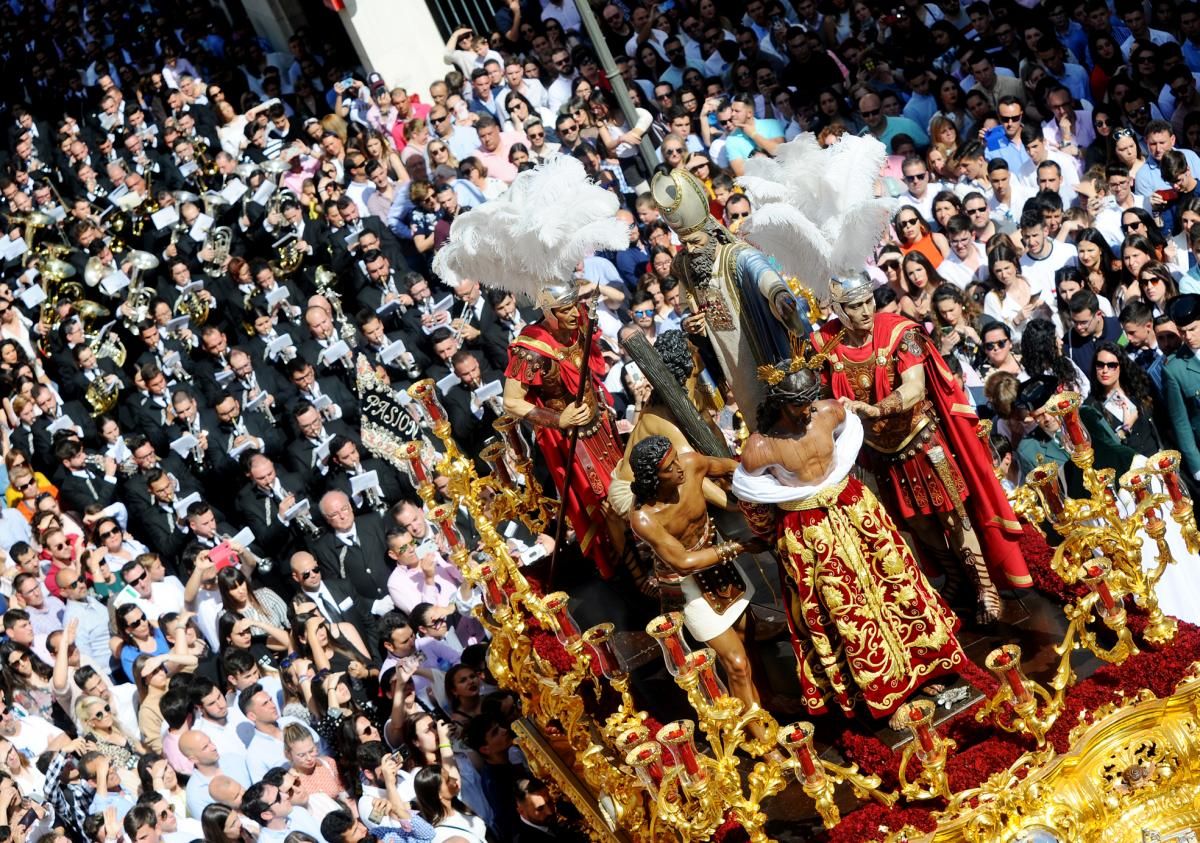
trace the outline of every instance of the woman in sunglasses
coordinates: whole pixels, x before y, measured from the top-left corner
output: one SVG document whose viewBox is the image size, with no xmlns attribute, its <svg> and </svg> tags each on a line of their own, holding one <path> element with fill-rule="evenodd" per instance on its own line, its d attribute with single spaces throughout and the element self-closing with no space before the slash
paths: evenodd
<svg viewBox="0 0 1200 843">
<path fill-rule="evenodd" d="M 0 667 L 0 676 L 7 691 L 6 700 L 11 704 L 20 706 L 31 716 L 43 717 L 49 723 L 53 717 L 54 698 L 51 686 L 51 669 L 25 645 L 9 640 L 0 644 L 0 658 L 4 659 Z"/>
<path fill-rule="evenodd" d="M 1139 280 L 1143 269 L 1146 265 L 1162 260 L 1162 246 L 1156 246 L 1151 238 L 1136 229 L 1126 235 L 1121 251 L 1121 258 L 1124 271 L 1122 285 L 1113 301 L 1114 307 L 1119 311 L 1126 301 L 1141 295 Z"/>
<path fill-rule="evenodd" d="M 147 547 L 124 531 L 116 520 L 110 517 L 103 517 L 96 522 L 93 529 L 93 544 L 104 551 L 104 556 L 111 570 L 120 570 L 128 563 L 147 552 Z"/>
<path fill-rule="evenodd" d="M 918 209 L 911 205 L 902 205 L 893 218 L 892 222 L 902 254 L 906 255 L 910 252 L 916 251 L 922 253 L 936 269 L 942 261 L 949 252 L 949 243 L 944 235 L 933 231 Z"/>
<path fill-rule="evenodd" d="M 116 624 L 117 634 L 112 643 L 114 654 L 119 655 L 127 681 L 134 682 L 136 675 L 133 665 L 140 654 L 154 655 L 163 655 L 170 651 L 170 646 L 160 630 L 151 627 L 147 616 L 140 606 L 135 603 L 125 603 L 116 610 Z"/>
<path fill-rule="evenodd" d="M 9 486 L 6 492 L 6 502 L 9 507 L 16 509 L 30 522 L 35 514 L 35 500 L 40 493 L 47 493 L 57 498 L 58 492 L 57 488 L 39 472 L 33 472 L 27 463 L 18 468 L 11 469 L 9 473 Z"/>
<path fill-rule="evenodd" d="M 123 786 L 131 792 L 136 792 L 139 782 L 137 768 L 139 756 L 147 751 L 142 742 L 126 734 L 117 720 L 111 704 L 103 698 L 94 696 L 84 696 L 76 703 L 75 714 L 80 736 L 96 743 L 96 750 L 109 759 Z"/>
<path fill-rule="evenodd" d="M 1142 368 L 1134 363 L 1118 344 L 1106 341 L 1097 347 L 1090 374 L 1091 391 L 1086 402 L 1094 406 L 1124 444 L 1144 456 L 1150 456 L 1162 448 L 1162 439 L 1152 420 L 1155 407 L 1154 384 Z"/>
</svg>

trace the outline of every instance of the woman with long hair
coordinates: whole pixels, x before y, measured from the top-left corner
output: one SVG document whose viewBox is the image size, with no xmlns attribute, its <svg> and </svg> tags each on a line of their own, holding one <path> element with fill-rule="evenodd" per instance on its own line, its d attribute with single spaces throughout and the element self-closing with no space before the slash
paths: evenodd
<svg viewBox="0 0 1200 843">
<path fill-rule="evenodd" d="M 1121 306 L 1114 298 L 1122 286 L 1121 272 L 1116 268 L 1117 259 L 1103 234 L 1093 226 L 1081 230 L 1076 234 L 1077 263 L 1085 286 L 1109 301 L 1116 311 Z"/>
<path fill-rule="evenodd" d="M 1011 326 L 1013 343 L 1020 343 L 1025 326 L 1036 317 L 1053 318 L 1053 312 L 1048 302 L 1043 302 L 1033 291 L 1032 287 L 1020 272 L 1019 257 L 1011 247 L 999 242 L 988 253 L 989 280 L 992 287 L 984 301 L 984 314 L 990 318 Z"/>
<path fill-rule="evenodd" d="M 454 156 L 449 147 L 445 142 L 439 139 L 435 139 L 430 141 L 427 147 L 427 152 L 429 159 L 429 163 L 428 168 L 431 173 L 438 167 L 444 165 L 455 169 L 456 171 L 459 162 Z"/>
<path fill-rule="evenodd" d="M 106 516 L 96 521 L 92 528 L 92 544 L 104 551 L 104 557 L 111 570 L 118 571 L 148 551 L 146 546 L 123 530 L 116 519 Z"/>
<path fill-rule="evenodd" d="M 560 113 L 570 114 L 576 121 L 579 127 L 579 137 L 581 141 L 586 141 L 602 147 L 599 140 L 600 131 L 589 106 L 589 101 L 578 97 L 572 97 L 567 103 L 560 108 Z"/>
<path fill-rule="evenodd" d="M 935 195 L 932 205 L 933 216 L 937 231 L 945 234 L 947 224 L 952 217 L 963 214 L 962 200 L 951 190 L 941 190 Z"/>
<path fill-rule="evenodd" d="M 366 159 L 378 161 L 384 167 L 389 179 L 399 184 L 408 181 L 409 174 L 401 156 L 397 154 L 388 139 L 376 131 L 366 137 L 363 145 Z M 408 142 L 405 149 L 406 153 L 410 148 L 427 157 L 429 138 L 428 126 L 424 120 L 416 118 L 409 125 Z M 418 124 L 424 129 L 424 133 L 414 131 L 413 127 Z"/>
<path fill-rule="evenodd" d="M 299 652 L 307 653 L 317 671 L 349 671 L 364 679 L 370 671 L 377 676 L 377 668 L 367 666 L 373 664 L 369 651 L 356 628 L 349 623 L 339 623 L 332 627 L 318 611 L 315 603 L 301 603 L 295 607 L 295 622 L 292 628 L 296 636 Z"/>
<path fill-rule="evenodd" d="M 248 830 L 244 817 L 237 809 L 231 808 L 222 803 L 214 802 L 204 808 L 200 818 L 204 843 L 256 843 L 258 835 Z"/>
<path fill-rule="evenodd" d="M 1071 359 L 1062 353 L 1060 340 L 1054 323 L 1050 319 L 1036 318 L 1030 320 L 1020 341 L 1022 367 L 1029 376 L 1050 375 L 1056 378 L 1060 390 L 1078 391 L 1085 399 L 1090 392 L 1090 383 L 1087 377 Z"/>
<path fill-rule="evenodd" d="M 1177 283 L 1169 268 L 1164 264 L 1157 262 L 1145 264 L 1138 276 L 1138 285 L 1142 300 L 1152 307 L 1154 317 L 1166 316 L 1168 303 L 1177 296 L 1179 292 Z"/>
<path fill-rule="evenodd" d="M 1076 266 L 1064 266 L 1056 271 L 1054 276 L 1056 296 L 1056 305 L 1055 309 L 1063 328 L 1064 333 L 1073 329 L 1069 308 L 1070 299 L 1085 288 L 1082 270 Z M 1111 304 L 1107 298 L 1097 294 L 1101 313 L 1106 317 L 1111 317 L 1115 315 Z"/>
<path fill-rule="evenodd" d="M 163 718 L 159 705 L 169 686 L 170 678 L 174 673 L 184 670 L 194 670 L 197 662 L 194 656 L 183 656 L 173 652 L 161 656 L 139 655 L 134 662 L 134 667 L 138 697 L 138 724 L 143 742 L 151 751 L 162 752 L 162 728 Z"/>
<path fill-rule="evenodd" d="M 272 590 L 268 588 L 251 589 L 249 581 L 238 566 L 230 566 L 219 570 L 217 577 L 217 583 L 224 611 L 255 621 L 262 625 L 267 625 L 285 630 L 289 628 L 287 604 Z"/>
<path fill-rule="evenodd" d="M 1124 56 L 1110 29 L 1104 31 L 1090 33 L 1088 37 L 1089 54 L 1093 63 L 1089 79 L 1090 88 L 1093 95 L 1092 99 L 1093 103 L 1104 103 L 1109 81 L 1120 69 L 1125 62 Z"/>
<path fill-rule="evenodd" d="M 933 136 L 933 120 L 941 117 L 951 122 L 959 134 L 964 132 L 970 123 L 970 117 L 965 108 L 965 97 L 962 88 L 954 78 L 942 73 L 930 84 L 930 91 L 934 97 L 938 109 L 930 123 L 930 140 L 935 145 L 944 144 L 943 140 Z M 957 133 L 955 139 L 955 148 L 957 148 Z"/>
<path fill-rule="evenodd" d="M 460 733 L 474 716 L 478 715 L 482 709 L 482 698 L 480 692 L 481 679 L 476 669 L 464 664 L 457 664 L 445 674 L 444 685 L 445 698 L 449 700 L 450 720 Z"/>
<path fill-rule="evenodd" d="M 892 221 L 902 255 L 917 250 L 926 256 L 935 269 L 949 253 L 949 244 L 944 234 L 933 232 L 918 209 L 911 205 L 902 205 L 894 216 Z"/>
<path fill-rule="evenodd" d="M 0 659 L 4 659 L 0 667 L 0 679 L 6 692 L 6 700 L 9 704 L 20 706 L 31 716 L 42 717 L 47 723 L 53 719 L 54 694 L 51 685 L 52 669 L 27 646 L 12 640 L 0 641 Z"/>
<path fill-rule="evenodd" d="M 6 774 L 20 786 L 21 793 L 24 797 L 39 800 L 44 797 L 45 776 L 38 768 L 35 762 L 22 753 L 11 741 L 5 738 L 0 738 L 0 771 Z"/>
<path fill-rule="evenodd" d="M 1122 127 L 1115 129 L 1112 133 L 1112 156 L 1107 164 L 1118 164 L 1127 168 L 1131 180 L 1135 179 L 1137 173 L 1145 162 L 1144 155 L 1135 135 L 1131 129 Z"/>
<path fill-rule="evenodd" d="M 943 357 L 957 356 L 964 365 L 975 366 L 978 362 L 982 341 L 964 295 L 954 284 L 941 284 L 933 293 L 931 310 L 934 326 L 934 338 Z"/>
<path fill-rule="evenodd" d="M 645 192 L 648 175 L 639 153 L 639 145 L 642 138 L 652 125 L 653 119 L 649 111 L 643 108 L 635 108 L 637 121 L 632 127 L 626 123 L 612 94 L 603 90 L 595 90 L 588 104 L 599 133 L 599 138 L 609 156 L 618 159 L 627 184 L 640 193 Z"/>
<path fill-rule="evenodd" d="M 137 772 L 139 780 L 139 794 L 156 793 L 165 798 L 178 816 L 185 816 L 187 811 L 186 791 L 175 770 L 163 755 L 155 751 L 149 751 L 141 756 L 137 765 Z"/>
<path fill-rule="evenodd" d="M 114 652 L 120 659 L 125 675 L 130 683 L 135 681 L 134 663 L 139 655 L 144 654 L 153 656 L 166 654 L 170 648 L 161 630 L 150 626 L 149 620 L 142 608 L 135 603 L 126 603 L 117 608 L 115 617 L 117 634 L 112 641 Z"/>
<path fill-rule="evenodd" d="M 82 696 L 75 705 L 75 718 L 79 726 L 80 736 L 95 742 L 97 751 L 109 758 L 121 779 L 123 785 L 134 793 L 138 784 L 137 766 L 139 758 L 146 750 L 141 741 L 126 734 L 116 717 L 111 704 L 102 698 L 93 696 Z"/>
<path fill-rule="evenodd" d="M 474 814 L 459 798 L 461 788 L 457 765 L 422 767 L 414 777 L 414 791 L 419 813 L 435 830 L 435 840 L 443 840 L 452 837 L 461 837 L 469 843 L 486 843 L 487 828 L 482 819 Z"/>
<path fill-rule="evenodd" d="M 1141 296 L 1139 281 L 1142 269 L 1148 264 L 1161 261 L 1163 251 L 1155 245 L 1152 239 L 1141 234 L 1131 233 L 1126 236 L 1121 249 L 1121 259 L 1124 272 L 1122 279 L 1122 285 L 1113 304 L 1119 309 L 1129 299 Z"/>
<path fill-rule="evenodd" d="M 1096 166 L 1105 167 L 1113 157 L 1113 134 L 1119 125 L 1119 117 L 1114 109 L 1102 104 L 1097 106 L 1093 111 L 1091 116 L 1094 139 L 1085 152 L 1084 167 L 1085 172 Z"/>
<path fill-rule="evenodd" d="M 915 250 L 905 255 L 901 264 L 901 275 L 906 294 L 900 299 L 900 309 L 902 314 L 916 322 L 923 323 L 931 319 L 932 299 L 933 293 L 945 282 L 925 255 Z"/>
<path fill-rule="evenodd" d="M 816 133 L 822 129 L 834 124 L 844 125 L 849 132 L 856 133 L 862 129 L 863 123 L 857 118 L 845 99 L 839 92 L 832 88 L 824 88 L 817 93 L 816 102 L 817 106 L 815 115 L 810 130 Z"/>
<path fill-rule="evenodd" d="M 960 145 L 960 129 L 952 118 L 938 113 L 931 119 L 929 127 L 929 134 L 931 141 L 931 149 L 936 149 L 948 160 L 953 159 Z"/>
<path fill-rule="evenodd" d="M 224 611 L 218 616 L 217 631 L 218 648 L 223 654 L 231 650 L 243 650 L 249 653 L 256 664 L 273 666 L 275 662 L 275 654 L 288 651 L 291 645 L 291 639 L 287 631 L 280 628 L 254 621 L 231 612 Z"/>
<path fill-rule="evenodd" d="M 1122 442 L 1140 454 L 1147 457 L 1162 449 L 1162 440 L 1152 420 L 1154 412 L 1154 385 L 1143 369 L 1132 361 L 1119 344 L 1105 340 L 1097 346 L 1090 374 L 1090 393 L 1086 402 L 1097 409 Z"/>
</svg>

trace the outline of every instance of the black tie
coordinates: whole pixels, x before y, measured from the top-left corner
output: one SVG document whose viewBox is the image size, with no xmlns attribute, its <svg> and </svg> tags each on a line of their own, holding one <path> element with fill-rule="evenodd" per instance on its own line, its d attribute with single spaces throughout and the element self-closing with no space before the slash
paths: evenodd
<svg viewBox="0 0 1200 843">
<path fill-rule="evenodd" d="M 341 618 L 341 614 L 336 605 L 323 594 L 318 591 L 318 598 L 325 607 L 329 619 L 333 622 L 340 622 Z"/>
</svg>

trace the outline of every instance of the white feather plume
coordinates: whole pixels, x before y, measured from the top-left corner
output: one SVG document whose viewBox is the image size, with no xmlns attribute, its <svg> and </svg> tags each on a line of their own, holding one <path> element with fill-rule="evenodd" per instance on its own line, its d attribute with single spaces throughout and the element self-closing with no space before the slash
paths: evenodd
<svg viewBox="0 0 1200 843">
<path fill-rule="evenodd" d="M 740 230 L 751 243 L 778 261 L 785 274 L 795 276 L 823 300 L 828 298 L 830 277 L 860 271 L 871 257 L 882 238 L 895 201 L 876 196 L 876 188 L 886 156 L 884 146 L 874 138 L 846 136 L 823 150 L 813 134 L 806 133 L 777 148 L 775 159 L 755 157 L 746 161 L 746 174 L 738 180 L 755 208 Z"/>
<path fill-rule="evenodd" d="M 588 180 L 583 164 L 572 156 L 559 156 L 536 169 L 519 174 L 505 193 L 458 217 L 451 226 L 449 239 L 432 262 L 435 273 L 450 285 L 467 278 L 535 298 L 544 285 L 571 279 L 579 262 L 599 250 L 621 250 L 628 245 L 628 227 L 615 217 L 620 205 L 616 196 Z"/>
</svg>

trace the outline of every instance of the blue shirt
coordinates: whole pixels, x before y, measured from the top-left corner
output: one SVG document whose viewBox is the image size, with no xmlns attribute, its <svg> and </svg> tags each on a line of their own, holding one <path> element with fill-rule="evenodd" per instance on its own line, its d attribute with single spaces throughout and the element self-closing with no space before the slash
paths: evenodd
<svg viewBox="0 0 1200 843">
<path fill-rule="evenodd" d="M 914 122 L 920 126 L 928 126 L 938 108 L 937 102 L 931 94 L 918 94 L 914 93 L 907 102 L 902 112 L 902 116 Z"/>
<path fill-rule="evenodd" d="M 1170 190 L 1172 186 L 1164 180 L 1161 174 L 1161 164 L 1148 155 L 1144 164 L 1138 171 L 1135 178 L 1134 191 L 1138 196 L 1148 196 L 1158 190 Z M 1200 156 L 1188 149 L 1180 149 L 1186 158 L 1193 175 L 1200 174 Z"/>
<path fill-rule="evenodd" d="M 1058 76 L 1050 75 L 1067 88 L 1075 99 L 1083 101 L 1090 101 L 1091 97 L 1090 82 L 1089 76 L 1086 70 L 1078 64 L 1065 63 L 1063 73 Z"/>
<path fill-rule="evenodd" d="M 725 147 L 729 161 L 739 160 L 747 158 L 760 147 L 739 128 L 734 130 L 727 139 Z M 756 133 L 766 138 L 783 140 L 785 136 L 785 128 L 779 121 L 768 118 L 759 118 L 755 120 Z"/>
<path fill-rule="evenodd" d="M 170 651 L 170 647 L 160 630 L 154 630 L 154 637 L 156 644 L 156 649 L 151 653 L 146 653 L 135 646 L 127 644 L 121 649 L 120 660 L 124 672 L 129 682 L 135 682 L 134 673 L 134 663 L 139 655 L 145 654 L 150 656 L 165 655 Z"/>
<path fill-rule="evenodd" d="M 888 154 L 892 152 L 891 142 L 896 135 L 903 134 L 908 135 L 918 147 L 926 147 L 930 144 L 927 132 L 914 121 L 906 117 L 894 117 L 884 115 L 885 127 L 882 135 L 876 136 L 879 141 L 883 143 Z M 858 134 L 862 136 L 874 135 L 870 127 L 866 127 Z"/>
</svg>

